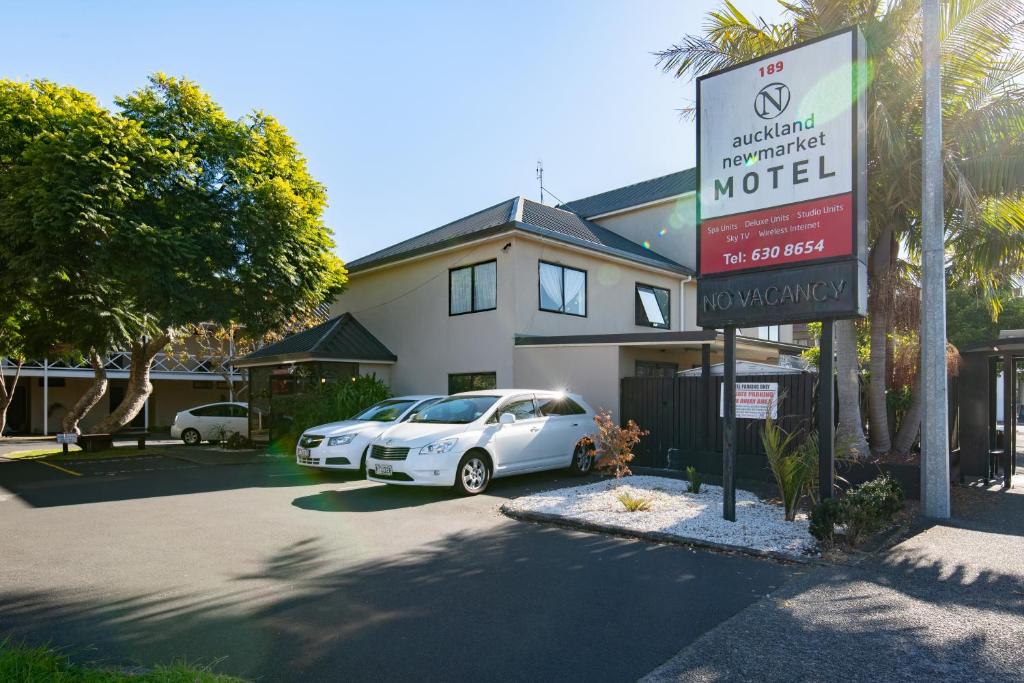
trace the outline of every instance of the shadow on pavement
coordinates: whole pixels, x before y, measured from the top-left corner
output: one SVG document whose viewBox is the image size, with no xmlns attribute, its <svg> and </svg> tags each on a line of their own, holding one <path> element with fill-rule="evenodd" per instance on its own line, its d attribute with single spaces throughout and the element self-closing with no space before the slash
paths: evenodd
<svg viewBox="0 0 1024 683">
<path fill-rule="evenodd" d="M 182 657 L 206 663 L 222 657 L 217 670 L 263 680 L 635 680 L 704 632 L 779 586 L 800 569 L 780 564 L 510 522 L 488 532 L 459 532 L 395 556 L 343 567 L 330 560 L 334 540 L 311 535 L 269 554 L 261 564 L 204 593 L 186 587 L 102 598 L 57 590 L 27 593 L 0 590 L 0 633 L 61 646 L 94 645 L 95 656 L 108 663 L 155 663 Z"/>
</svg>

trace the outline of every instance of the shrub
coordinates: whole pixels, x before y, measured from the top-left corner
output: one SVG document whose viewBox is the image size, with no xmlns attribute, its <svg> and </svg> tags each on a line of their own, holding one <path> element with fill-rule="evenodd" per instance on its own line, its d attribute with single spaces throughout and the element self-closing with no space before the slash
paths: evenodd
<svg viewBox="0 0 1024 683">
<path fill-rule="evenodd" d="M 618 494 L 617 498 L 628 512 L 646 511 L 650 510 L 651 504 L 651 499 L 634 495 L 624 491 Z"/>
<path fill-rule="evenodd" d="M 315 385 L 309 390 L 294 395 L 275 397 L 273 409 L 289 426 L 284 439 L 293 443 L 306 430 L 314 426 L 350 418 L 366 408 L 390 397 L 391 393 L 387 385 L 375 376 L 360 376 L 347 380 L 342 380 Z"/>
<path fill-rule="evenodd" d="M 617 479 L 632 473 L 627 464 L 635 458 L 632 450 L 648 432 L 641 430 L 633 420 L 629 420 L 624 428 L 612 420 L 610 411 L 600 409 L 593 419 L 598 430 L 594 440 L 597 458 L 595 465 L 599 471 L 614 473 Z"/>
<path fill-rule="evenodd" d="M 848 541 L 852 544 L 857 544 L 866 536 L 882 529 L 903 507 L 904 495 L 901 486 L 887 474 L 850 489 L 842 499 L 844 511 L 843 520 Z"/>
<path fill-rule="evenodd" d="M 848 543 L 855 545 L 862 541 L 866 536 L 882 529 L 903 507 L 904 495 L 901 486 L 887 474 L 850 489 L 840 500 L 832 499 L 825 500 L 812 509 L 809 532 L 826 547 L 833 545 L 836 526 L 842 525 L 845 530 L 845 537 Z"/>
<path fill-rule="evenodd" d="M 699 493 L 703 482 L 695 467 L 691 465 L 686 467 L 687 485 L 687 491 L 693 493 Z"/>
<path fill-rule="evenodd" d="M 761 438 L 767 457 L 768 463 L 779 490 L 780 496 L 783 500 L 786 521 L 794 521 L 798 507 L 804 495 L 812 492 L 813 481 L 817 470 L 818 450 L 817 436 L 813 432 L 806 435 L 801 443 L 794 444 L 799 434 L 787 432 L 775 423 L 769 412 L 761 432 Z"/>
<path fill-rule="evenodd" d="M 843 508 L 839 500 L 833 498 L 823 500 L 811 509 L 810 516 L 809 533 L 826 548 L 831 547 L 835 540 L 835 527 L 842 523 Z"/>
<path fill-rule="evenodd" d="M 224 448 L 231 450 L 238 450 L 252 448 L 253 445 L 251 441 L 237 432 L 233 432 L 227 439 L 224 444 Z"/>
</svg>

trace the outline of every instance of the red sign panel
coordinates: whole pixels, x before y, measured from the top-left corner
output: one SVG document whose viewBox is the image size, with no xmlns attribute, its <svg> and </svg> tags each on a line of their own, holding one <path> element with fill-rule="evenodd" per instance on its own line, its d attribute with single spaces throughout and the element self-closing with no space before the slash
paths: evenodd
<svg viewBox="0 0 1024 683">
<path fill-rule="evenodd" d="M 852 192 L 841 195 L 784 206 L 703 220 L 700 226 L 700 272 L 704 275 L 767 267 L 839 256 L 849 256 L 854 253 L 853 234 L 854 218 Z"/>
</svg>

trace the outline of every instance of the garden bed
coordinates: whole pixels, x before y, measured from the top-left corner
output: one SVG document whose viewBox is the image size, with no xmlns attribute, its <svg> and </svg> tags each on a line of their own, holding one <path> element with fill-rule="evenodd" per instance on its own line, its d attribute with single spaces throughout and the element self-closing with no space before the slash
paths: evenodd
<svg viewBox="0 0 1024 683">
<path fill-rule="evenodd" d="M 764 501 L 750 491 L 736 491 L 736 522 L 725 521 L 722 516 L 722 487 L 704 485 L 699 493 L 688 493 L 687 481 L 655 476 L 632 476 L 620 480 L 610 479 L 591 484 L 547 491 L 515 499 L 502 507 L 504 512 L 513 517 L 527 520 L 560 522 L 587 529 L 617 533 L 660 541 L 675 541 L 792 559 L 804 559 L 815 553 L 816 543 L 809 533 L 807 516 L 800 514 L 794 522 L 785 521 L 782 507 Z M 649 510 L 628 512 L 618 498 L 622 493 L 650 500 Z"/>
</svg>

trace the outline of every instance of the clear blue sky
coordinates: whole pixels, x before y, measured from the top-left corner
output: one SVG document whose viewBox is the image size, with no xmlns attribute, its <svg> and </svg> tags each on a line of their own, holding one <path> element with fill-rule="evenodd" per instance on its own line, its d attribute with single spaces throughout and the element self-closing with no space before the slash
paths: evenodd
<svg viewBox="0 0 1024 683">
<path fill-rule="evenodd" d="M 692 102 L 693 88 L 656 70 L 651 52 L 668 46 L 686 33 L 699 31 L 705 12 L 719 5 L 718 0 L 565 0 L 502 2 L 233 2 L 178 2 L 170 3 L 59 2 L 6 4 L 0 31 L 0 76 L 19 79 L 46 78 L 94 93 L 103 103 L 141 86 L 152 71 L 186 76 L 200 83 L 234 117 L 258 107 L 276 116 L 294 135 L 315 176 L 327 185 L 331 205 L 325 218 L 335 233 L 338 254 L 350 260 L 520 193 L 536 199 L 535 161 L 544 159 L 545 185 L 565 201 L 686 168 L 694 164 L 694 126 L 677 112 Z M 774 0 L 738 0 L 740 8 L 773 20 L 779 11 Z"/>
</svg>

